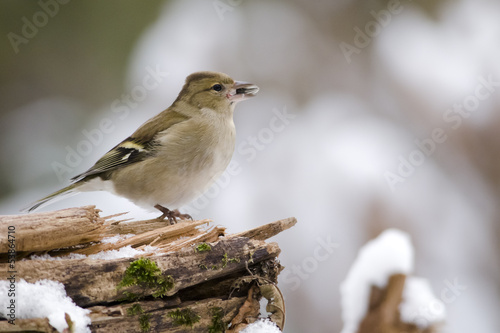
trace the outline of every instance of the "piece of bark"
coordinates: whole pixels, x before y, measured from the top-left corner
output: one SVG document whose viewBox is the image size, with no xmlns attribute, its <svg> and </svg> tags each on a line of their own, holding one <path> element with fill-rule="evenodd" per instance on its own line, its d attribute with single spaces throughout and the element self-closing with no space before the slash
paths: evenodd
<svg viewBox="0 0 500 333">
<path fill-rule="evenodd" d="M 161 243 L 169 243 L 181 237 L 186 237 L 202 233 L 203 232 L 196 228 L 201 225 L 210 223 L 212 220 L 201 220 L 197 221 L 186 221 L 171 225 L 162 222 L 163 226 L 160 228 L 138 234 L 129 238 L 124 239 L 115 243 L 101 244 L 97 244 L 86 248 L 73 251 L 72 252 L 86 255 L 93 254 L 103 251 L 115 250 L 129 245 L 135 248 L 144 245 L 158 246 Z"/>
<path fill-rule="evenodd" d="M 99 210 L 92 206 L 87 206 L 83 207 L 73 208 L 49 212 L 33 214 L 0 216 L 0 230 L 8 230 L 9 226 L 15 226 L 15 233 L 11 234 L 15 237 L 16 252 L 27 252 L 48 251 L 64 247 L 100 240 L 100 236 L 104 229 L 104 219 L 99 217 Z M 6 231 L 0 234 L 0 251 L 6 254 L 8 247 L 8 236 Z"/>
<path fill-rule="evenodd" d="M 386 288 L 378 291 L 376 287 L 372 287 L 372 289 L 369 308 L 367 314 L 361 323 L 358 332 L 361 333 L 387 333 L 392 332 L 392 328 L 397 325 L 397 321 L 399 317 L 398 305 L 400 304 L 402 297 L 402 293 L 406 276 L 402 274 L 395 274 L 390 277 Z"/>
<path fill-rule="evenodd" d="M 179 251 L 165 254 L 151 256 L 150 259 L 154 261 L 165 276 L 169 275 L 173 277 L 175 285 L 167 294 L 172 296 L 179 290 L 195 285 L 207 280 L 216 279 L 238 271 L 246 271 L 245 261 L 252 259 L 254 263 L 276 257 L 281 253 L 277 244 L 243 238 L 234 238 L 227 240 L 223 239 L 213 244 L 211 251 L 198 253 L 194 248 L 185 248 Z M 122 293 L 117 290 L 117 286 L 123 277 L 125 271 L 134 258 L 127 258 L 110 261 L 106 260 L 78 259 L 52 260 L 32 260 L 20 261 L 16 263 L 17 275 L 30 283 L 43 279 L 48 279 L 58 281 L 64 284 L 67 294 L 80 306 L 94 305 L 103 302 L 110 302 L 117 301 L 123 298 Z M 0 279 L 7 279 L 7 264 L 0 264 Z M 224 264 L 224 257 L 236 260 Z"/>
<path fill-rule="evenodd" d="M 365 317 L 359 326 L 358 333 L 399 333 L 403 332 L 408 333 L 431 333 L 435 331 L 433 327 L 422 329 L 413 324 L 403 323 L 400 318 L 399 306 L 402 300 L 402 295 L 406 278 L 404 274 L 395 274 L 390 277 L 386 287 L 382 289 L 373 286 L 370 297 L 369 308 Z"/>
<path fill-rule="evenodd" d="M 20 319 L 16 318 L 15 325 L 10 324 L 6 321 L 0 321 L 0 332 L 37 332 L 54 333 L 59 332 L 54 327 L 50 325 L 48 318 Z"/>
<path fill-rule="evenodd" d="M 143 220 L 131 221 L 127 220 L 115 221 L 111 223 L 107 229 L 107 233 L 111 235 L 120 234 L 139 234 L 161 228 L 170 224 L 168 221 L 155 219 L 151 219 L 149 220 Z M 113 215 L 106 218 L 113 218 L 127 213 L 123 213 L 121 214 Z M 178 222 L 180 223 L 189 222 L 189 220 L 182 220 Z"/>
<path fill-rule="evenodd" d="M 281 232 L 290 228 L 295 225 L 297 221 L 295 217 L 288 218 L 269 223 L 255 228 L 228 236 L 229 237 L 245 237 L 258 240 L 265 240 L 274 236 Z"/>
<path fill-rule="evenodd" d="M 221 299 L 213 298 L 184 304 L 174 308 L 169 308 L 164 306 L 161 301 L 154 301 L 155 305 L 150 305 L 148 301 L 136 302 L 133 304 L 140 304 L 142 308 L 149 317 L 150 328 L 150 332 L 170 332 L 174 333 L 187 332 L 208 332 L 207 328 L 211 326 L 213 315 L 211 310 L 215 308 L 221 308 L 223 315 L 221 320 L 227 323 L 234 317 L 237 311 L 245 301 L 245 297 L 236 297 L 229 299 Z M 130 316 L 125 309 L 125 315 L 108 316 L 97 313 L 91 314 L 92 323 L 90 327 L 93 333 L 106 333 L 110 332 L 133 333 L 141 331 L 138 319 L 139 315 Z M 168 315 L 171 311 L 188 309 L 200 317 L 199 321 L 190 326 L 186 325 L 174 324 L 174 320 Z"/>
<path fill-rule="evenodd" d="M 162 252 L 167 253 L 172 251 L 176 251 L 186 247 L 201 243 L 209 243 L 216 242 L 220 237 L 220 236 L 225 234 L 225 227 L 216 226 L 214 227 L 187 238 L 181 238 L 174 240 L 170 242 L 152 243 L 151 245 L 155 246 Z"/>
</svg>

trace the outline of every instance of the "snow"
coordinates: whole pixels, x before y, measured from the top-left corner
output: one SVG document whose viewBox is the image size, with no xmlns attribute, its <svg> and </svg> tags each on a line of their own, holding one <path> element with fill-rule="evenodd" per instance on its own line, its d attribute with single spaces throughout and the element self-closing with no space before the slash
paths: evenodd
<svg viewBox="0 0 500 333">
<path fill-rule="evenodd" d="M 34 283 L 29 283 L 22 279 L 16 283 L 17 296 L 16 294 L 16 318 L 20 319 L 41 318 L 47 317 L 51 325 L 61 332 L 68 327 L 65 318 L 65 313 L 68 313 L 74 325 L 74 333 L 90 332 L 88 325 L 92 322 L 88 316 L 91 310 L 86 310 L 79 307 L 67 296 L 63 284 L 59 282 L 48 280 L 41 280 Z M 0 299 L 2 304 L 7 304 L 7 293 L 9 281 L 0 281 Z M 0 307 L 0 314 L 5 317 L 5 307 Z"/>
<path fill-rule="evenodd" d="M 419 328 L 425 328 L 432 324 L 444 321 L 446 313 L 444 303 L 435 297 L 432 292 L 432 289 L 427 279 L 411 276 L 406 279 L 402 297 L 404 298 L 399 308 L 402 322 L 412 323 L 416 324 Z"/>
<path fill-rule="evenodd" d="M 135 236 L 134 234 L 127 234 L 125 235 L 116 235 L 104 238 L 101 241 L 101 243 L 106 244 L 114 244 L 118 242 L 119 241 Z"/>
<path fill-rule="evenodd" d="M 368 307 L 371 285 L 383 288 L 387 283 L 389 276 L 397 273 L 408 274 L 412 272 L 414 259 L 414 251 L 408 234 L 404 232 L 394 229 L 388 229 L 380 234 L 376 239 L 370 241 L 360 249 L 358 256 L 340 287 L 342 308 L 342 315 L 344 326 L 341 333 L 356 333 L 359 323 L 363 318 Z"/>
<path fill-rule="evenodd" d="M 123 247 L 118 250 L 103 251 L 96 254 L 90 255 L 87 258 L 94 259 L 112 260 L 114 259 L 134 257 L 138 255 L 145 254 L 152 252 L 157 248 L 152 246 L 147 246 L 142 250 L 133 249 L 130 245 Z"/>
<path fill-rule="evenodd" d="M 276 326 L 277 325 L 269 320 L 264 319 L 260 319 L 249 325 L 244 329 L 240 332 L 243 333 L 279 333 L 282 331 Z"/>
<path fill-rule="evenodd" d="M 433 324 L 444 321 L 446 312 L 443 302 L 435 297 L 427 279 L 411 276 L 407 276 L 413 271 L 414 261 L 414 251 L 409 234 L 396 229 L 388 229 L 362 247 L 346 278 L 342 283 L 340 288 L 342 300 L 342 315 L 344 323 L 342 333 L 353 333 L 357 332 L 360 321 L 364 318 L 369 302 L 371 286 L 374 285 L 380 288 L 385 287 L 390 276 L 394 274 L 399 273 L 407 275 L 402 295 L 402 301 L 399 308 L 402 322 L 415 323 L 419 328 L 426 328 Z"/>
<path fill-rule="evenodd" d="M 40 255 L 33 255 L 28 258 L 30 259 L 22 259 L 23 261 L 26 260 L 56 260 L 75 259 L 83 259 L 87 257 L 86 255 L 80 254 L 71 254 L 66 256 L 58 257 L 53 257 L 48 254 L 44 254 Z"/>
<path fill-rule="evenodd" d="M 98 253 L 86 256 L 87 255 L 72 253 L 66 256 L 60 257 L 53 257 L 47 254 L 39 255 L 34 255 L 29 258 L 32 260 L 53 260 L 76 259 L 86 259 L 84 258 L 93 259 L 110 260 L 117 259 L 135 257 L 135 256 L 147 254 L 155 251 L 157 248 L 153 246 L 145 246 L 143 250 L 138 250 L 134 248 L 133 249 L 131 245 L 127 245 L 117 250 L 102 251 Z"/>
</svg>

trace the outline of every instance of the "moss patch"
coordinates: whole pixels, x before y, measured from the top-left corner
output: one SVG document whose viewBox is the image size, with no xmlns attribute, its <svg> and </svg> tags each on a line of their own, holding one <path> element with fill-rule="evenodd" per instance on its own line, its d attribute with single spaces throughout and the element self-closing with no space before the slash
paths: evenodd
<svg viewBox="0 0 500 333">
<path fill-rule="evenodd" d="M 151 315 L 146 313 L 145 313 L 140 304 L 134 304 L 129 308 L 127 309 L 127 313 L 130 317 L 131 316 L 139 315 L 138 321 L 142 332 L 148 332 L 150 329 L 150 320 L 149 322 Z"/>
<path fill-rule="evenodd" d="M 238 258 L 228 258 L 228 254 L 226 253 L 224 253 L 224 255 L 222 259 L 222 268 L 224 268 L 226 267 L 228 263 L 239 263 L 240 261 L 240 259 Z"/>
<path fill-rule="evenodd" d="M 141 306 L 140 304 L 134 304 L 129 308 L 127 310 L 127 314 L 130 316 L 138 315 L 139 314 L 144 313 L 144 311 Z"/>
<path fill-rule="evenodd" d="M 177 309 L 168 313 L 167 316 L 173 319 L 173 324 L 176 326 L 184 325 L 187 326 L 192 327 L 195 323 L 199 321 L 201 317 L 198 315 L 192 310 L 188 308 L 181 310 Z"/>
<path fill-rule="evenodd" d="M 210 309 L 210 312 L 212 316 L 211 324 L 209 327 L 209 333 L 221 333 L 225 332 L 226 326 L 226 325 L 223 320 L 224 313 L 222 308 L 220 307 L 214 307 Z"/>
<path fill-rule="evenodd" d="M 119 289 L 132 286 L 140 286 L 143 290 L 143 295 L 149 292 L 156 298 L 165 296 L 169 290 L 173 288 L 174 284 L 174 279 L 169 275 L 165 277 L 163 276 L 161 271 L 157 266 L 155 262 L 146 258 L 141 258 L 132 262 L 124 273 L 124 276 L 117 287 Z M 137 299 L 141 296 L 128 292 L 124 292 L 127 299 Z"/>
<path fill-rule="evenodd" d="M 215 264 L 209 267 L 208 268 L 205 264 L 201 264 L 198 266 L 200 269 L 209 270 L 207 269 L 216 270 L 226 268 L 229 263 L 238 263 L 240 262 L 240 258 L 228 258 L 228 254 L 226 253 L 225 252 L 221 260 L 222 264 L 223 265 L 215 265 Z"/>
<path fill-rule="evenodd" d="M 150 329 L 150 316 L 152 315 L 146 313 L 139 316 L 139 321 L 140 327 L 142 332 L 148 332 Z"/>
<path fill-rule="evenodd" d="M 197 244 L 195 248 L 197 252 L 200 252 L 211 251 L 211 249 L 212 249 L 210 245 L 206 243 L 199 243 L 201 244 Z"/>
</svg>

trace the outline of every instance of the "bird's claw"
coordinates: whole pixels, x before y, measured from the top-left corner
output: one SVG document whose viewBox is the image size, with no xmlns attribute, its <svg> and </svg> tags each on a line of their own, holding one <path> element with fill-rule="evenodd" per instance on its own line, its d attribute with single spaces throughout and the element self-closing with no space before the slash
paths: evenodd
<svg viewBox="0 0 500 333">
<path fill-rule="evenodd" d="M 162 215 L 157 218 L 161 221 L 162 221 L 166 218 L 167 218 L 171 225 L 176 224 L 177 222 L 177 218 L 181 220 L 184 220 L 189 219 L 193 220 L 193 218 L 188 214 L 181 214 L 178 209 L 172 210 L 169 209 L 158 204 L 154 206 L 154 207 L 162 212 Z"/>
</svg>

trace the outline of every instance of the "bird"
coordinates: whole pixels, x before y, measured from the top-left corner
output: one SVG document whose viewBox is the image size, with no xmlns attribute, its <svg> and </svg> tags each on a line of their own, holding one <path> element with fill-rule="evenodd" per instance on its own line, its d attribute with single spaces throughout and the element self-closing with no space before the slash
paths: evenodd
<svg viewBox="0 0 500 333">
<path fill-rule="evenodd" d="M 179 219 L 192 218 L 187 214 L 181 214 L 177 208 L 194 200 L 200 195 L 224 172 L 232 157 L 235 147 L 235 129 L 233 114 L 236 104 L 253 96 L 259 91 L 259 87 L 253 84 L 234 80 L 226 74 L 212 71 L 200 71 L 187 76 L 184 85 L 172 105 L 144 123 L 137 130 L 106 153 L 88 170 L 72 178 L 70 185 L 40 199 L 22 211 L 31 212 L 57 200 L 82 192 L 93 191 L 107 191 L 126 198 L 139 206 L 149 209 L 154 207 L 163 214 L 157 218 L 163 221 L 166 217 L 172 225 Z"/>
</svg>

